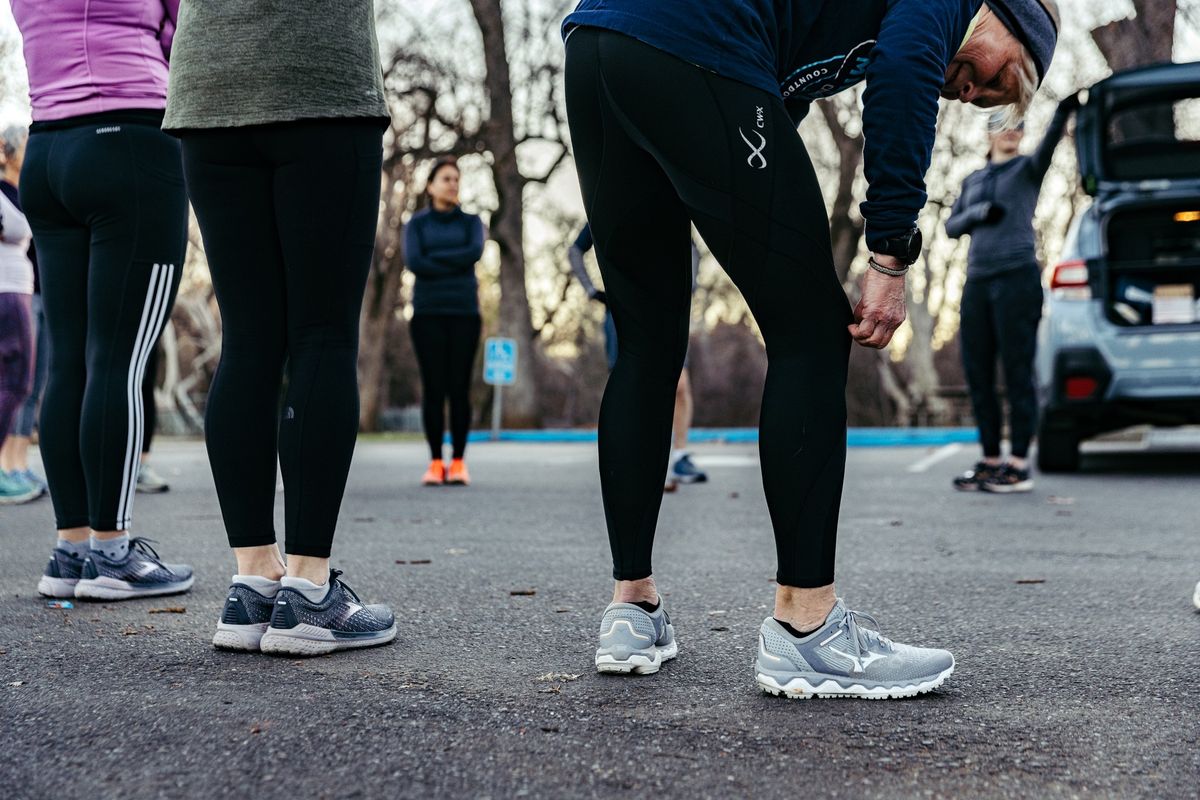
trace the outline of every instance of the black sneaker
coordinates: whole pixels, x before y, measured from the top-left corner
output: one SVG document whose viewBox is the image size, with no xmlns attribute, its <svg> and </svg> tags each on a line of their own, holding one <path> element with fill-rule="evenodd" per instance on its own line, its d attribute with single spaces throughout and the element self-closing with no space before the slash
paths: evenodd
<svg viewBox="0 0 1200 800">
<path fill-rule="evenodd" d="M 1030 492 L 1034 487 L 1029 468 L 1017 469 L 1010 464 L 1006 464 L 980 484 L 980 488 L 985 491 L 996 493 L 1009 493 Z"/>
<path fill-rule="evenodd" d="M 130 540 L 129 550 L 123 560 L 109 559 L 97 550 L 92 550 L 83 562 L 81 576 L 75 588 L 75 598 L 96 600 L 121 600 L 142 597 L 169 595 L 189 591 L 194 580 L 192 567 L 182 564 L 167 564 L 161 561 L 150 540 L 143 537 L 135 537 Z"/>
<path fill-rule="evenodd" d="M 981 488 L 981 484 L 1003 468 L 980 461 L 971 469 L 954 478 L 953 483 L 954 488 L 960 491 L 975 491 Z"/>
<path fill-rule="evenodd" d="M 223 649 L 246 651 L 259 651 L 261 640 L 269 625 L 274 608 L 276 597 L 264 595 L 242 583 L 232 583 L 229 589 L 226 602 L 213 639 L 214 646 Z"/>
<path fill-rule="evenodd" d="M 364 605 L 354 591 L 340 580 L 341 571 L 331 568 L 327 596 L 318 603 L 311 602 L 301 592 L 284 587 L 277 594 L 270 624 L 260 642 L 261 652 L 304 656 L 326 654 L 339 650 L 381 645 L 392 641 L 396 634 L 394 615 L 385 605 Z"/>
</svg>

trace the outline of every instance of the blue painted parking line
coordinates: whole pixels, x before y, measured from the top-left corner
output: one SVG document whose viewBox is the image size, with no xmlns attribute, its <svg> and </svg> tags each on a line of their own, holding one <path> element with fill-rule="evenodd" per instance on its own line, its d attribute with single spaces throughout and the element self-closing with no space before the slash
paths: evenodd
<svg viewBox="0 0 1200 800">
<path fill-rule="evenodd" d="M 926 447 L 977 442 L 977 431 L 972 428 L 850 428 L 847 435 L 848 446 L 859 448 L 882 447 Z M 548 429 L 544 430 L 500 430 L 498 441 L 534 443 L 572 443 L 596 441 L 596 431 L 592 429 Z M 692 429 L 689 438 L 690 443 L 752 444 L 758 442 L 758 430 L 751 428 L 727 428 L 723 429 Z M 492 439 L 488 431 L 475 431 L 470 434 L 470 442 L 485 442 Z"/>
</svg>

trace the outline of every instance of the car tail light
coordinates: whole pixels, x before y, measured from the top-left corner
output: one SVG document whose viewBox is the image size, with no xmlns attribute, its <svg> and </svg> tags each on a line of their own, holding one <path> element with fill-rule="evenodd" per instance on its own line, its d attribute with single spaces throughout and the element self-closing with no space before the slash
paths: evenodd
<svg viewBox="0 0 1200 800">
<path fill-rule="evenodd" d="M 1095 394 L 1099 387 L 1099 381 L 1095 378 L 1087 376 L 1067 377 L 1064 386 L 1064 392 L 1067 399 L 1072 400 L 1081 400 L 1090 398 Z"/>
<path fill-rule="evenodd" d="M 1087 262 L 1083 260 L 1070 260 L 1057 264 L 1050 273 L 1049 288 L 1054 296 L 1065 299 L 1091 299 Z"/>
</svg>

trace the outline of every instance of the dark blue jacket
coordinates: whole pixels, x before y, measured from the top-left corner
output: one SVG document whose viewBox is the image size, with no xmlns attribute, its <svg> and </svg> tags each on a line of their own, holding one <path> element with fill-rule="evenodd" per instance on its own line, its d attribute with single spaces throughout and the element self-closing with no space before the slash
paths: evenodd
<svg viewBox="0 0 1200 800">
<path fill-rule="evenodd" d="M 782 97 L 797 124 L 806 115 L 811 101 L 830 96 L 866 80 L 864 96 L 865 173 L 868 183 L 867 201 L 862 205 L 868 246 L 910 231 L 927 200 L 924 177 L 930 163 L 938 114 L 938 101 L 948 63 L 957 52 L 983 0 L 583 0 L 564 22 L 564 33 L 577 24 L 616 30 L 699 66 Z"/>
<path fill-rule="evenodd" d="M 479 315 L 478 285 L 474 267 L 482 255 L 484 244 L 484 227 L 479 216 L 466 213 L 459 207 L 447 212 L 439 212 L 430 207 L 415 213 L 406 226 L 404 242 L 406 267 L 416 276 L 413 297 L 413 314 Z"/>
</svg>

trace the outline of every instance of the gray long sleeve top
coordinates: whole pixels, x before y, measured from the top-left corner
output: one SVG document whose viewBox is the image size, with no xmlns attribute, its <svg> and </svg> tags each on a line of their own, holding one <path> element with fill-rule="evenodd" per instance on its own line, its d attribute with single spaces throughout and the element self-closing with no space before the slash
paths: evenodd
<svg viewBox="0 0 1200 800">
<path fill-rule="evenodd" d="M 992 163 L 968 176 L 946 224 L 947 234 L 954 239 L 969 234 L 971 238 L 968 254 L 968 278 L 986 278 L 1012 270 L 1037 265 L 1036 245 L 1033 221 L 1042 183 L 1049 168 L 1057 145 L 1063 134 L 1071 108 L 1062 104 L 1055 114 L 1041 142 L 1031 155 L 1019 156 L 999 164 Z"/>
</svg>

